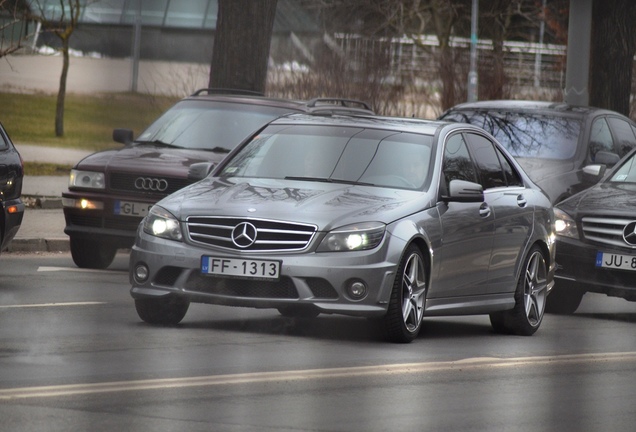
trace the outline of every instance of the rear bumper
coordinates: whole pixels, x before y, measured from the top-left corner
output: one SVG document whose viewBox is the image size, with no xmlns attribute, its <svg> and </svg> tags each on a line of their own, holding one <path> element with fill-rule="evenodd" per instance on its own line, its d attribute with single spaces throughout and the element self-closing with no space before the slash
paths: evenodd
<svg viewBox="0 0 636 432">
<path fill-rule="evenodd" d="M 25 208 L 24 204 L 19 198 L 14 200 L 6 201 L 1 202 L 2 208 L 2 217 L 1 226 L 2 232 L 0 250 L 4 250 L 8 246 L 19 230 L 23 219 Z"/>
</svg>

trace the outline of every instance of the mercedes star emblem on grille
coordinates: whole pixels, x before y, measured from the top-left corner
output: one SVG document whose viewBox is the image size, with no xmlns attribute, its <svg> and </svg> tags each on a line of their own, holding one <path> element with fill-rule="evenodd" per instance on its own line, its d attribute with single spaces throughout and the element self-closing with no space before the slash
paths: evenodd
<svg viewBox="0 0 636 432">
<path fill-rule="evenodd" d="M 232 240 L 235 245 L 240 248 L 246 248 L 254 244 L 256 240 L 257 235 L 257 231 L 256 227 L 252 224 L 248 222 L 241 222 L 233 229 L 232 234 Z"/>
<path fill-rule="evenodd" d="M 140 190 L 151 191 L 157 191 L 161 192 L 165 191 L 168 187 L 168 183 L 165 179 L 153 178 L 141 177 L 136 178 L 134 183 L 135 187 Z"/>
<path fill-rule="evenodd" d="M 623 230 L 623 238 L 626 243 L 632 246 L 636 246 L 636 221 L 631 221 L 633 222 L 628 223 Z"/>
</svg>

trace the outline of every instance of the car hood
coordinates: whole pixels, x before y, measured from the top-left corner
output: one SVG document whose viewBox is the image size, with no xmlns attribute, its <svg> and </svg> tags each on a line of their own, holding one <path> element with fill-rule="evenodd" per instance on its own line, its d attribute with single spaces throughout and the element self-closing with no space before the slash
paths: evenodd
<svg viewBox="0 0 636 432">
<path fill-rule="evenodd" d="M 636 185 L 629 183 L 602 183 L 592 187 L 560 203 L 557 207 L 566 212 L 572 216 L 581 215 L 603 214 L 605 215 L 624 214 L 630 218 L 634 218 L 636 214 Z"/>
<path fill-rule="evenodd" d="M 187 175 L 188 170 L 191 165 L 198 162 L 213 162 L 217 163 L 225 157 L 227 153 L 216 153 L 212 151 L 170 148 L 142 145 L 144 146 L 129 146 L 116 150 L 108 150 L 95 153 L 88 156 L 77 163 L 76 168 L 83 170 L 108 171 L 116 167 L 116 171 L 150 174 L 173 175 Z"/>
<path fill-rule="evenodd" d="M 215 216 L 246 217 L 281 220 L 286 220 L 317 225 L 319 230 L 326 230 L 356 222 L 376 221 L 388 223 L 431 206 L 432 200 L 428 193 L 376 187 L 330 183 L 265 179 L 227 179 L 210 177 L 173 194 L 158 203 L 183 221 L 189 216 Z"/>
</svg>

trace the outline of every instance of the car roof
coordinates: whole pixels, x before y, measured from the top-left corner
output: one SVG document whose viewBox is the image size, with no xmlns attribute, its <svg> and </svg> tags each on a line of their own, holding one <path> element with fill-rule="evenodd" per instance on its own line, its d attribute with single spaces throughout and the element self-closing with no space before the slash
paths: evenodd
<svg viewBox="0 0 636 432">
<path fill-rule="evenodd" d="M 549 113 L 568 113 L 578 115 L 600 114 L 604 113 L 606 114 L 623 115 L 610 110 L 587 106 L 578 106 L 560 102 L 539 101 L 527 100 L 490 100 L 486 101 L 471 102 L 459 104 L 448 109 L 444 114 L 454 111 L 465 110 L 496 110 L 519 111 L 533 111 Z"/>
<path fill-rule="evenodd" d="M 218 101 L 232 103 L 242 103 L 251 105 L 268 106 L 282 108 L 286 108 L 291 111 L 304 112 L 318 112 L 374 114 L 370 105 L 362 101 L 353 99 L 330 97 L 322 97 L 306 100 L 288 99 L 272 97 L 268 97 L 256 92 L 245 90 L 209 88 L 204 88 L 197 91 L 183 100 L 203 100 Z"/>
<path fill-rule="evenodd" d="M 269 123 L 274 125 L 281 124 L 325 125 L 332 126 L 359 127 L 391 129 L 403 132 L 409 132 L 429 135 L 433 135 L 441 128 L 445 126 L 456 128 L 471 128 L 481 132 L 481 129 L 474 127 L 470 125 L 438 120 L 433 120 L 405 117 L 394 117 L 371 115 L 318 115 L 314 114 L 290 114 L 279 118 Z"/>
</svg>

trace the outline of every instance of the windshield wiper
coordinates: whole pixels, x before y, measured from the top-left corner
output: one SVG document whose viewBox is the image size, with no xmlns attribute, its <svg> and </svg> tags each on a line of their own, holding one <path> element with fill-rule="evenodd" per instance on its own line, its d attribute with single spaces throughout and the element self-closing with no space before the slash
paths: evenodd
<svg viewBox="0 0 636 432">
<path fill-rule="evenodd" d="M 232 150 L 224 147 L 218 146 L 211 149 L 209 148 L 193 148 L 193 150 L 200 150 L 213 152 L 218 153 L 228 153 Z"/>
<path fill-rule="evenodd" d="M 350 180 L 338 179 L 317 177 L 301 176 L 286 176 L 285 179 L 288 180 L 311 181 L 330 183 L 347 184 L 356 185 L 375 186 L 374 184 Z"/>
</svg>

